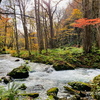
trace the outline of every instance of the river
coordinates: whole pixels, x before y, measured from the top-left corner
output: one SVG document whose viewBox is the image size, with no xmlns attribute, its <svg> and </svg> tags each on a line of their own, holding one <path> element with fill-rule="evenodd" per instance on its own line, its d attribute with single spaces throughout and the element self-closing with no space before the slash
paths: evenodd
<svg viewBox="0 0 100 100">
<path fill-rule="evenodd" d="M 21 83 L 19 84 L 25 83 L 25 84 L 28 88 L 25 90 L 28 92 L 35 92 L 40 93 L 40 97 L 41 96 L 43 100 L 45 100 L 46 96 L 46 90 L 48 90 L 50 88 L 54 87 L 58 87 L 60 91 L 58 94 L 58 97 L 63 97 L 67 95 L 67 94 L 62 91 L 64 91 L 63 86 L 66 86 L 68 82 L 77 81 L 87 82 L 91 82 L 94 77 L 100 74 L 100 69 L 94 69 L 80 68 L 73 70 L 56 71 L 52 68 L 52 65 L 47 65 L 39 63 L 34 63 L 30 62 L 26 65 L 30 66 L 30 70 L 29 77 L 25 79 L 16 79 L 15 82 L 17 83 Z M 2 54 L 4 55 L 0 55 L 0 77 L 4 76 L 13 69 L 20 66 L 21 64 L 25 64 L 25 61 L 23 59 L 15 57 L 12 57 L 8 54 Z M 2 85 L 7 86 L 2 83 L 0 83 L 0 85 Z M 14 61 L 17 59 L 19 59 L 19 61 Z"/>
</svg>

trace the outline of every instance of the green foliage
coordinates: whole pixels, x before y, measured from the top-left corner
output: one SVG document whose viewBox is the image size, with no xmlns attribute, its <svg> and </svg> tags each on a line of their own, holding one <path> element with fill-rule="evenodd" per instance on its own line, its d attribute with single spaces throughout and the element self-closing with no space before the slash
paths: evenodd
<svg viewBox="0 0 100 100">
<path fill-rule="evenodd" d="M 16 100 L 18 96 L 19 90 L 18 92 L 19 84 L 17 84 L 13 82 L 12 84 L 10 83 L 9 82 L 8 87 L 7 91 L 4 87 L 0 87 L 0 100 L 6 99 L 5 100 L 7 99 L 12 100 Z"/>
<path fill-rule="evenodd" d="M 62 65 L 62 70 L 69 69 L 71 68 L 69 67 L 73 68 L 80 67 L 95 68 L 100 68 L 100 62 L 99 64 L 100 58 L 100 50 L 96 50 L 95 47 L 92 53 L 87 53 L 86 55 L 83 51 L 83 48 L 71 47 L 60 47 L 62 48 L 48 49 L 48 52 L 47 52 L 44 50 L 43 49 L 42 54 L 40 54 L 34 51 L 31 52 L 32 55 L 30 56 L 28 56 L 28 52 L 24 51 L 21 51 L 20 53 L 20 57 L 24 58 L 25 59 L 31 60 L 33 62 L 43 63 L 47 64 L 51 64 L 55 66 L 56 68 L 58 65 L 59 69 Z M 65 67 L 67 66 L 68 68 Z M 28 63 L 27 61 L 26 63 Z M 15 55 L 16 57 L 16 54 Z"/>
</svg>

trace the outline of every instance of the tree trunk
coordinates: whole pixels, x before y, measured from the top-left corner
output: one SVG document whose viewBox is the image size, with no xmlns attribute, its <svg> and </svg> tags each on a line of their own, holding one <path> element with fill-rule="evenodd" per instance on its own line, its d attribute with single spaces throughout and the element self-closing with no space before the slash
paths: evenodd
<svg viewBox="0 0 100 100">
<path fill-rule="evenodd" d="M 25 15 L 25 6 L 27 6 L 23 4 L 25 3 L 20 0 L 18 0 L 20 12 L 21 14 L 21 19 L 23 27 L 25 39 L 25 49 L 29 51 L 29 47 L 28 34 L 27 28 L 26 23 L 27 25 L 26 20 L 26 19 L 24 15 Z"/>
<path fill-rule="evenodd" d="M 16 17 L 15 6 L 14 7 L 14 16 L 15 22 L 14 20 L 15 29 L 15 33 L 16 45 L 16 50 L 19 57 L 19 49 L 18 38 L 18 34 L 16 21 Z"/>
<path fill-rule="evenodd" d="M 42 49 L 44 49 L 43 41 L 43 37 L 41 28 L 42 26 L 41 27 L 40 16 L 40 0 L 36 1 L 37 0 L 34 0 L 35 6 L 35 13 L 36 19 L 37 33 L 38 43 L 39 53 L 41 53 Z"/>
<path fill-rule="evenodd" d="M 86 26 L 84 30 L 83 37 L 83 49 L 85 53 L 90 53 L 92 48 L 92 33 L 91 26 Z M 83 5 L 83 8 L 84 18 L 86 18 L 90 19 L 92 17 L 91 8 L 91 4 L 90 0 L 84 0 L 82 1 Z"/>
<path fill-rule="evenodd" d="M 51 37 L 50 42 L 50 47 L 53 48 L 54 48 L 54 36 L 53 23 L 53 15 L 52 17 L 50 13 L 49 17 L 50 25 L 50 35 L 51 35 L 50 39 Z"/>
<path fill-rule="evenodd" d="M 100 0 L 92 0 L 92 12 L 93 18 L 99 18 L 100 16 Z M 100 26 L 97 26 L 97 30 L 95 36 L 96 34 L 96 45 L 100 50 Z"/>
</svg>

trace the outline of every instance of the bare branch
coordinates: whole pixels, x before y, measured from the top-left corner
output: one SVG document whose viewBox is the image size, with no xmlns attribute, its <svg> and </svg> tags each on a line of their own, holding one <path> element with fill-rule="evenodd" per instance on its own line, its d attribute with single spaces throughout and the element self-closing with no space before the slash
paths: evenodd
<svg viewBox="0 0 100 100">
<path fill-rule="evenodd" d="M 21 15 L 27 17 L 36 19 L 34 17 L 27 15 L 19 14 L 15 14 L 17 15 Z M 14 15 L 14 13 L 6 13 L 0 12 L 0 14 L 10 15 Z"/>
<path fill-rule="evenodd" d="M 40 4 L 43 9 L 48 13 L 46 14 L 49 14 L 47 9 L 41 4 Z"/>
<path fill-rule="evenodd" d="M 64 0 L 60 0 L 56 3 L 55 8 L 52 14 L 53 15 L 57 9 L 58 4 L 62 1 Z M 52 8 L 53 8 L 53 7 L 52 6 Z"/>
<path fill-rule="evenodd" d="M 81 5 L 83 4 L 81 3 L 76 0 L 73 0 L 76 2 Z"/>
</svg>

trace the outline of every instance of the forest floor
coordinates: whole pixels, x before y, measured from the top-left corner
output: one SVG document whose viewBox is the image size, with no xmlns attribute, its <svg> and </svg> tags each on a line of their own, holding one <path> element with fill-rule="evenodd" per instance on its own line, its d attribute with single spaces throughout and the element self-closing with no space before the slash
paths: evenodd
<svg viewBox="0 0 100 100">
<path fill-rule="evenodd" d="M 64 70 L 78 68 L 100 68 L 100 50 L 95 50 L 91 53 L 86 53 L 88 54 L 83 53 L 83 49 L 82 48 L 70 47 L 64 47 L 64 48 L 48 49 L 48 51 L 47 53 L 44 49 L 41 54 L 40 54 L 35 51 L 31 51 L 31 55 L 29 57 L 28 51 L 22 50 L 21 49 L 19 57 L 25 59 L 25 60 L 29 60 L 33 62 L 48 64 L 52 64 L 56 71 L 57 70 Z M 15 50 L 11 50 L 8 52 L 10 52 L 12 56 L 18 56 Z"/>
</svg>

